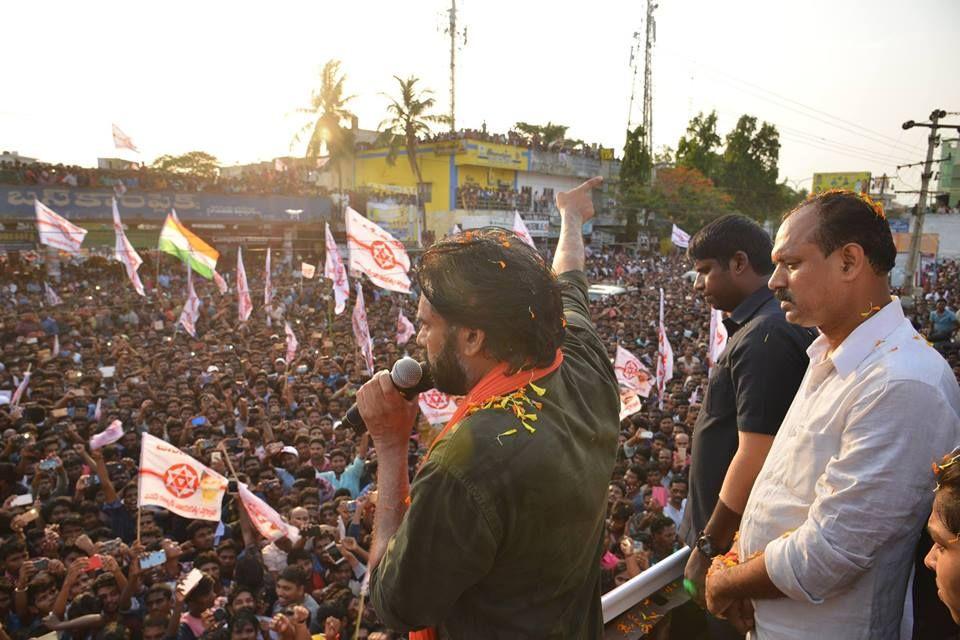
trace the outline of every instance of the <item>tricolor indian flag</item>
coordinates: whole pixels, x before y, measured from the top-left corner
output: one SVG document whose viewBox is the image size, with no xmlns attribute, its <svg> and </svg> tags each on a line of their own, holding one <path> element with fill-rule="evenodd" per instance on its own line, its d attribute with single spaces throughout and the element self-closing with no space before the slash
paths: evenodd
<svg viewBox="0 0 960 640">
<path fill-rule="evenodd" d="M 177 217 L 174 210 L 168 215 L 160 235 L 158 248 L 187 262 L 197 273 L 206 278 L 212 279 L 219 255 L 217 251 L 202 240 L 182 224 Z"/>
</svg>

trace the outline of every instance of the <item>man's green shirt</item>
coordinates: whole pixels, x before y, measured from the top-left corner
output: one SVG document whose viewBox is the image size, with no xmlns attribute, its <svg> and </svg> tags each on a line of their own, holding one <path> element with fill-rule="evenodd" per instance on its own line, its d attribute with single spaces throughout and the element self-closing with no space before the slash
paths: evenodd
<svg viewBox="0 0 960 640">
<path fill-rule="evenodd" d="M 371 575 L 370 592 L 374 608 L 391 629 L 406 630 L 435 626 L 450 639 L 546 638 L 589 639 L 602 637 L 600 570 L 607 488 L 615 461 L 619 427 L 619 394 L 614 370 L 590 319 L 586 276 L 580 271 L 560 275 L 567 326 L 561 368 L 534 383 L 547 391 L 542 397 L 527 386 L 528 397 L 543 404 L 531 434 L 509 410 L 483 409 L 466 418 L 437 444 L 411 487 L 411 505 L 382 559 Z"/>
</svg>

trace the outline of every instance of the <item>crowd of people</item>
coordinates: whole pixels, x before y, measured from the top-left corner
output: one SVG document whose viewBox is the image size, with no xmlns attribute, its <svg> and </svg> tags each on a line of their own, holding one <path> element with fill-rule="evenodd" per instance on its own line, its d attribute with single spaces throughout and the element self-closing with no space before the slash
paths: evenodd
<svg viewBox="0 0 960 640">
<path fill-rule="evenodd" d="M 10 260 L 0 264 L 0 326 L 3 348 L 0 389 L 14 390 L 29 370 L 31 378 L 18 407 L 0 406 L 4 448 L 0 456 L 0 563 L 0 626 L 10 639 L 37 637 L 54 630 L 74 639 L 253 638 L 263 634 L 299 640 L 297 621 L 328 638 L 398 639 L 361 600 L 376 500 L 377 459 L 369 440 L 341 422 L 360 385 L 369 377 L 354 341 L 349 314 L 332 315 L 329 281 L 296 279 L 290 265 L 277 264 L 271 277 L 276 294 L 269 315 L 261 307 L 247 323 L 238 323 L 235 295 L 221 295 L 212 283 L 193 278 L 202 305 L 195 339 L 176 326 L 186 287 L 181 266 L 165 256 L 158 283 L 150 254 L 141 272 L 148 296 L 136 295 L 117 263 L 94 259 L 63 264 L 60 281 L 49 281 L 41 264 Z M 605 589 L 610 589 L 665 558 L 682 546 L 677 534 L 686 504 L 692 435 L 706 383 L 709 308 L 682 275 L 690 269 L 686 256 L 594 252 L 586 263 L 589 280 L 624 283 L 628 292 L 592 301 L 591 315 L 612 359 L 619 344 L 634 353 L 651 371 L 656 371 L 658 290 L 665 290 L 667 334 L 676 355 L 674 374 L 661 401 L 654 388 L 640 411 L 622 421 L 617 461 L 608 492 L 606 546 L 601 562 Z M 301 531 L 300 539 L 269 542 L 244 517 L 235 493 L 228 493 L 220 523 L 184 519 L 151 506 L 137 511 L 139 447 L 142 432 L 162 438 L 225 476 L 235 476 Z M 366 309 L 374 344 L 375 369 L 389 368 L 402 354 L 426 358 L 414 340 L 397 345 L 397 312 L 414 318 L 417 295 L 387 294 L 368 285 Z M 952 344 L 960 276 L 957 262 L 943 261 L 930 291 L 911 319 L 927 336 L 933 335 L 960 377 L 960 359 Z M 413 474 L 437 431 L 421 417 L 409 446 L 409 472 Z M 125 431 L 118 443 L 92 450 L 89 439 L 117 419 Z M 300 345 L 292 361 L 286 359 L 283 320 L 291 323 Z M 181 579 L 193 567 L 205 573 L 200 583 L 185 594 Z M 263 272 L 249 267 L 252 290 L 262 286 Z M 63 301 L 52 305 L 43 290 L 47 281 Z"/>
<path fill-rule="evenodd" d="M 203 177 L 194 173 L 173 173 L 143 164 L 139 165 L 132 163 L 126 169 L 110 169 L 83 167 L 72 165 L 41 163 L 24 163 L 16 161 L 0 163 L 0 184 L 39 187 L 104 188 L 123 193 L 130 190 L 236 194 L 312 196 L 329 195 L 328 189 L 317 183 L 318 171 L 304 164 L 285 164 L 248 168 L 239 175 Z"/>
<path fill-rule="evenodd" d="M 597 144 L 590 145 L 577 141 L 562 139 L 547 141 L 538 132 L 530 135 L 515 129 L 511 129 L 505 134 L 501 134 L 489 132 L 484 124 L 481 129 L 462 129 L 455 132 L 446 131 L 433 134 L 424 138 L 422 142 L 445 142 L 463 140 L 470 140 L 523 147 L 537 151 L 552 152 L 585 157 L 600 160 L 600 149 Z"/>
</svg>

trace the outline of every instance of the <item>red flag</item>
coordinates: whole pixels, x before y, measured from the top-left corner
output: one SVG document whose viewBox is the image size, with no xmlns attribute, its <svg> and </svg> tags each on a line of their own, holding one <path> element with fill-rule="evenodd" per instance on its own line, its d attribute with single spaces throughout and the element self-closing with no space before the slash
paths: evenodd
<svg viewBox="0 0 960 640">
<path fill-rule="evenodd" d="M 124 264 L 128 277 L 139 295 L 145 296 L 144 288 L 137 272 L 143 261 L 125 235 L 120 217 L 116 197 L 112 199 L 113 214 L 113 220 L 115 232 L 115 258 Z"/>
<path fill-rule="evenodd" d="M 199 310 L 200 302 L 195 292 L 192 282 L 192 270 L 188 263 L 187 268 L 188 274 L 187 289 L 188 295 L 180 316 L 179 321 L 189 335 L 196 338 L 196 323 L 199 318 Z"/>
<path fill-rule="evenodd" d="M 404 345 L 415 335 L 416 331 L 414 326 L 409 319 L 406 318 L 401 307 L 399 311 L 397 330 L 397 345 Z"/>
<path fill-rule="evenodd" d="M 273 295 L 271 280 L 271 249 L 268 247 L 266 256 L 264 290 L 264 304 L 267 316 L 267 327 L 271 326 L 271 315 L 272 307 L 271 303 Z"/>
<path fill-rule="evenodd" d="M 185 518 L 199 519 L 220 522 L 222 502 L 228 483 L 224 477 L 166 442 L 145 432 L 142 436 L 141 449 L 138 502 L 138 506 L 153 505 L 162 507 Z"/>
<path fill-rule="evenodd" d="M 298 346 L 298 341 L 289 323 L 290 322 L 285 322 L 286 346 L 286 361 L 287 365 L 293 362 Z"/>
<path fill-rule="evenodd" d="M 31 374 L 28 367 L 28 370 L 24 373 L 24 377 L 15 391 L 10 401 L 10 407 L 13 408 L 17 407 L 28 386 Z"/>
<path fill-rule="evenodd" d="M 35 204 L 36 221 L 39 241 L 42 244 L 49 246 L 71 253 L 78 253 L 86 234 L 87 230 L 73 224 L 36 199 Z"/>
<path fill-rule="evenodd" d="M 112 124 L 112 135 L 115 148 L 125 148 L 133 151 L 139 153 L 138 149 L 134 144 L 131 138 L 122 131 L 116 124 Z"/>
<path fill-rule="evenodd" d="M 118 441 L 123 437 L 123 430 L 121 420 L 114 420 L 105 430 L 94 435 L 90 440 L 89 444 L 91 451 L 101 448 Z"/>
<path fill-rule="evenodd" d="M 711 309 L 710 320 L 710 344 L 708 350 L 708 368 L 712 368 L 726 347 L 728 337 L 728 333 L 726 327 L 723 322 L 723 312 L 718 309 Z"/>
<path fill-rule="evenodd" d="M 513 227 L 513 232 L 523 240 L 527 244 L 533 248 L 536 249 L 535 243 L 518 211 L 515 211 L 515 215 Z"/>
<path fill-rule="evenodd" d="M 419 394 L 418 401 L 419 406 L 424 416 L 430 424 L 444 424 L 451 419 L 463 398 L 446 394 L 436 389 L 432 389 Z"/>
<path fill-rule="evenodd" d="M 245 322 L 249 317 L 252 311 L 252 303 L 242 259 L 242 250 L 238 246 L 237 263 L 237 272 L 236 277 L 238 301 L 238 316 L 240 321 Z"/>
<path fill-rule="evenodd" d="M 228 286 L 224 278 L 214 269 L 213 276 L 213 280 L 221 294 L 226 294 L 228 291 Z"/>
<path fill-rule="evenodd" d="M 668 381 L 673 378 L 674 361 L 673 352 L 667 336 L 664 320 L 664 292 L 661 287 L 660 294 L 658 336 L 658 360 L 656 376 L 657 382 L 659 408 L 663 408 L 665 388 Z"/>
<path fill-rule="evenodd" d="M 357 298 L 352 317 L 352 322 L 355 339 L 366 364 L 368 372 L 372 375 L 374 371 L 373 344 L 368 325 L 361 283 L 357 281 Z"/>
<path fill-rule="evenodd" d="M 407 273 L 410 268 L 410 261 L 402 243 L 397 240 L 382 228 L 362 216 L 348 206 L 345 212 L 349 254 L 349 270 L 366 274 L 374 284 L 382 288 L 403 293 L 410 293 L 410 281 Z"/>
<path fill-rule="evenodd" d="M 326 223 L 325 232 L 326 254 L 324 268 L 324 277 L 332 281 L 335 300 L 335 314 L 340 314 L 345 308 L 349 295 L 349 287 L 347 274 L 328 223 Z"/>
<path fill-rule="evenodd" d="M 250 517 L 251 521 L 260 534 L 268 540 L 273 541 L 285 537 L 294 542 L 299 538 L 299 530 L 294 526 L 287 523 L 275 510 L 249 490 L 246 484 L 238 483 L 238 493 L 242 504 Z"/>
<path fill-rule="evenodd" d="M 653 385 L 653 380 L 649 371 L 637 357 L 618 344 L 615 358 L 614 367 L 618 382 L 621 386 L 636 392 L 644 398 L 648 397 Z"/>
</svg>

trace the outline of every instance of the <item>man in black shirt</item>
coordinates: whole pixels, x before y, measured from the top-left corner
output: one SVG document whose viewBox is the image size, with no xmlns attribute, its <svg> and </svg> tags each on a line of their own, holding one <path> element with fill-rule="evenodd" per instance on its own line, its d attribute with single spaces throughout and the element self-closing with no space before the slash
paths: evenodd
<svg viewBox="0 0 960 640">
<path fill-rule="evenodd" d="M 808 365 L 806 349 L 816 336 L 815 331 L 788 323 L 767 284 L 774 267 L 771 261 L 772 241 L 765 231 L 751 219 L 737 215 L 727 215 L 707 225 L 692 238 L 688 251 L 697 273 L 694 288 L 715 308 L 730 313 L 724 324 L 728 332 L 728 344 L 711 371 L 702 408 L 696 422 L 692 439 L 689 495 L 680 536 L 693 549 L 684 574 L 696 600 L 702 603 L 705 575 L 712 558 L 730 549 L 751 489 Z M 713 638 L 727 637 L 732 628 L 711 622 Z"/>
</svg>

